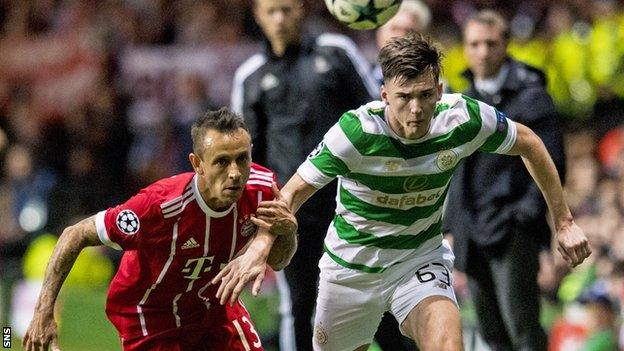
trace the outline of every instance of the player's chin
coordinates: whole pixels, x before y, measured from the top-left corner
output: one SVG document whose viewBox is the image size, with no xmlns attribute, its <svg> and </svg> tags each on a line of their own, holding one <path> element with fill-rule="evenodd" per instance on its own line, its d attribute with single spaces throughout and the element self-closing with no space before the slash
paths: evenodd
<svg viewBox="0 0 624 351">
<path fill-rule="evenodd" d="M 233 188 L 235 187 L 231 188 L 226 188 L 223 190 L 223 194 L 225 198 L 229 199 L 233 199 L 235 200 L 239 198 L 241 196 L 243 189 L 242 187 Z"/>
</svg>

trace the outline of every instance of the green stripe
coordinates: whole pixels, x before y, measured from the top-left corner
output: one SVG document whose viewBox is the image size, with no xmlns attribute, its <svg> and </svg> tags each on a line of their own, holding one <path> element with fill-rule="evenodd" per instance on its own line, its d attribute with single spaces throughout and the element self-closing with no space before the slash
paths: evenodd
<svg viewBox="0 0 624 351">
<path fill-rule="evenodd" d="M 437 211 L 443 204 L 448 190 L 448 186 L 433 205 L 421 207 L 415 207 L 405 210 L 376 206 L 361 200 L 340 185 L 340 202 L 347 210 L 367 219 L 393 224 L 406 226 L 410 226 L 417 220 L 427 218 Z M 400 199 L 397 195 L 395 199 Z"/>
<path fill-rule="evenodd" d="M 435 108 L 434 113 L 434 118 L 436 117 L 442 112 L 446 110 L 450 109 L 451 106 L 449 104 L 443 103 L 438 103 Z"/>
<path fill-rule="evenodd" d="M 362 126 L 360 119 L 354 114 L 350 112 L 343 114 L 339 121 L 339 125 L 349 140 L 361 155 L 368 156 L 393 157 L 407 159 L 433 154 L 443 150 L 450 149 L 464 144 L 470 141 L 476 137 L 481 127 L 481 119 L 479 107 L 477 101 L 468 97 L 464 96 L 466 102 L 469 115 L 469 120 L 456 127 L 451 131 L 445 134 L 428 140 L 421 143 L 406 145 L 395 139 L 384 135 L 373 134 L 364 132 Z M 368 118 L 381 118 L 371 116 Z"/>
<path fill-rule="evenodd" d="M 347 165 L 340 159 L 331 153 L 325 144 L 320 153 L 314 157 L 310 158 L 310 162 L 325 175 L 329 177 L 335 177 L 339 175 L 345 175 L 349 173 L 349 169 Z"/>
<path fill-rule="evenodd" d="M 376 247 L 382 249 L 415 249 L 419 247 L 426 241 L 436 236 L 441 234 L 442 219 L 430 226 L 425 230 L 417 234 L 403 235 L 394 235 L 380 237 L 367 233 L 359 231 L 352 225 L 347 222 L 341 215 L 336 215 L 334 219 L 333 224 L 336 229 L 339 238 L 343 239 L 350 244 Z"/>
<path fill-rule="evenodd" d="M 480 147 L 479 151 L 489 152 L 493 152 L 498 149 L 507 136 L 508 130 L 508 122 L 504 114 L 496 110 L 496 117 L 497 119 L 494 134 L 490 135 L 486 140 L 484 144 Z"/>
<path fill-rule="evenodd" d="M 342 266 L 346 268 L 358 270 L 363 271 L 369 273 L 381 273 L 383 272 L 388 268 L 384 267 L 371 267 L 361 264 L 357 264 L 348 262 L 342 259 L 335 254 L 330 251 L 328 247 L 324 243 L 324 251 L 337 263 Z"/>
<path fill-rule="evenodd" d="M 420 191 L 438 188 L 445 186 L 451 178 L 455 168 L 453 168 L 441 173 L 428 175 L 398 176 L 382 176 L 359 173 L 353 173 L 349 174 L 349 178 L 371 189 L 389 194 L 396 194 L 410 192 Z"/>
</svg>

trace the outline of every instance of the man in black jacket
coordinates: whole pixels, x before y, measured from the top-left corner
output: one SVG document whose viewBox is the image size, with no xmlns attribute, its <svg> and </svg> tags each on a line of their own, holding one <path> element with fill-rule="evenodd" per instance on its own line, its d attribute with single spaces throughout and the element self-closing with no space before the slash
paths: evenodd
<svg viewBox="0 0 624 351">
<path fill-rule="evenodd" d="M 546 221 L 546 205 L 537 186 L 533 181 L 519 158 L 481 153 L 474 153 L 460 166 L 452 181 L 445 217 L 445 230 L 453 235 L 456 268 L 467 273 L 469 289 L 476 307 L 480 333 L 493 350 L 547 350 L 547 337 L 539 323 L 540 300 L 537 279 L 540 251 L 549 248 L 551 232 Z M 507 55 L 509 31 L 506 21 L 494 11 L 482 11 L 469 19 L 464 28 L 464 49 L 470 68 L 464 73 L 471 83 L 467 95 L 492 105 L 512 119 L 529 127 L 541 137 L 552 157 L 562 178 L 565 170 L 562 137 L 553 103 L 546 91 L 544 74 L 537 69 L 514 60 Z"/>
<path fill-rule="evenodd" d="M 345 36 L 327 34 L 311 36 L 302 33 L 303 5 L 301 0 L 254 0 L 254 15 L 267 40 L 265 51 L 254 55 L 239 67 L 235 75 L 232 96 L 232 107 L 235 112 L 242 114 L 248 124 L 253 140 L 253 161 L 265 164 L 277 173 L 281 185 L 285 183 L 343 112 L 366 103 L 379 94 L 366 62 L 353 42 Z M 328 186 L 301 208 L 297 215 L 300 230 L 299 247 L 291 263 L 278 278 L 281 300 L 282 326 L 280 332 L 280 345 L 282 350 L 312 350 L 312 315 L 317 293 L 318 265 L 327 228 L 334 215 L 335 203 L 335 188 Z"/>
</svg>

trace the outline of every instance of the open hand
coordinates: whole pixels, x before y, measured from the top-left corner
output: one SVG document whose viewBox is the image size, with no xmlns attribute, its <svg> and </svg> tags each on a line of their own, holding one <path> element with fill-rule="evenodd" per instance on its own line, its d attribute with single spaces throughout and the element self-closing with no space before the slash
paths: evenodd
<svg viewBox="0 0 624 351">
<path fill-rule="evenodd" d="M 267 266 L 266 261 L 266 257 L 262 255 L 251 246 L 244 253 L 231 261 L 212 279 L 211 284 L 217 284 L 220 280 L 220 285 L 215 296 L 219 299 L 221 305 L 223 305 L 229 300 L 230 305 L 234 305 L 244 288 L 249 282 L 253 281 L 252 293 L 255 297 L 259 293 L 262 282 L 264 278 Z"/>
<path fill-rule="evenodd" d="M 56 322 L 54 320 L 53 313 L 43 313 L 35 311 L 33 318 L 24 336 L 22 344 L 25 351 L 47 351 L 49 346 L 52 351 L 60 351 L 60 348 L 58 344 L 58 334 Z"/>
</svg>

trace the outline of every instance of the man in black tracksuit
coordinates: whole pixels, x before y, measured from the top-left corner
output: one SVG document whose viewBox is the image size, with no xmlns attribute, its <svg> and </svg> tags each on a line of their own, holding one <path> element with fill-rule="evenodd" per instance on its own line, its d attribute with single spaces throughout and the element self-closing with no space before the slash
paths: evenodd
<svg viewBox="0 0 624 351">
<path fill-rule="evenodd" d="M 242 114 L 248 124 L 253 140 L 253 160 L 269 167 L 275 171 L 281 184 L 285 184 L 329 129 L 344 112 L 371 101 L 378 94 L 378 89 L 368 70 L 367 63 L 351 40 L 344 36 L 327 34 L 314 37 L 300 34 L 303 15 L 301 0 L 255 0 L 254 5 L 254 16 L 267 38 L 266 50 L 251 57 L 239 67 L 235 75 L 232 96 L 232 107 L 235 112 Z M 282 328 L 280 334 L 281 350 L 312 350 L 312 315 L 317 293 L 318 264 L 326 231 L 334 215 L 335 205 L 335 187 L 327 186 L 318 192 L 297 213 L 300 228 L 299 247 L 291 263 L 278 278 L 281 297 Z M 295 340 L 291 337 L 293 324 Z"/>
<path fill-rule="evenodd" d="M 445 217 L 445 230 L 454 236 L 455 267 L 467 274 L 469 287 L 476 309 L 480 333 L 492 350 L 547 350 L 547 338 L 539 322 L 540 301 L 537 280 L 540 250 L 549 248 L 551 232 L 546 221 L 546 205 L 538 188 L 528 173 L 520 158 L 481 153 L 476 153 L 469 157 L 458 167 L 451 184 Z M 507 57 L 508 27 L 504 19 L 494 12 L 485 11 L 477 14 L 468 21 L 464 29 L 464 47 L 470 68 L 465 74 L 472 84 L 465 94 L 495 107 L 509 118 L 528 126 L 540 136 L 549 151 L 562 178 L 565 172 L 562 134 L 557 122 L 555 108 L 545 89 L 545 76 L 537 69 Z"/>
</svg>

